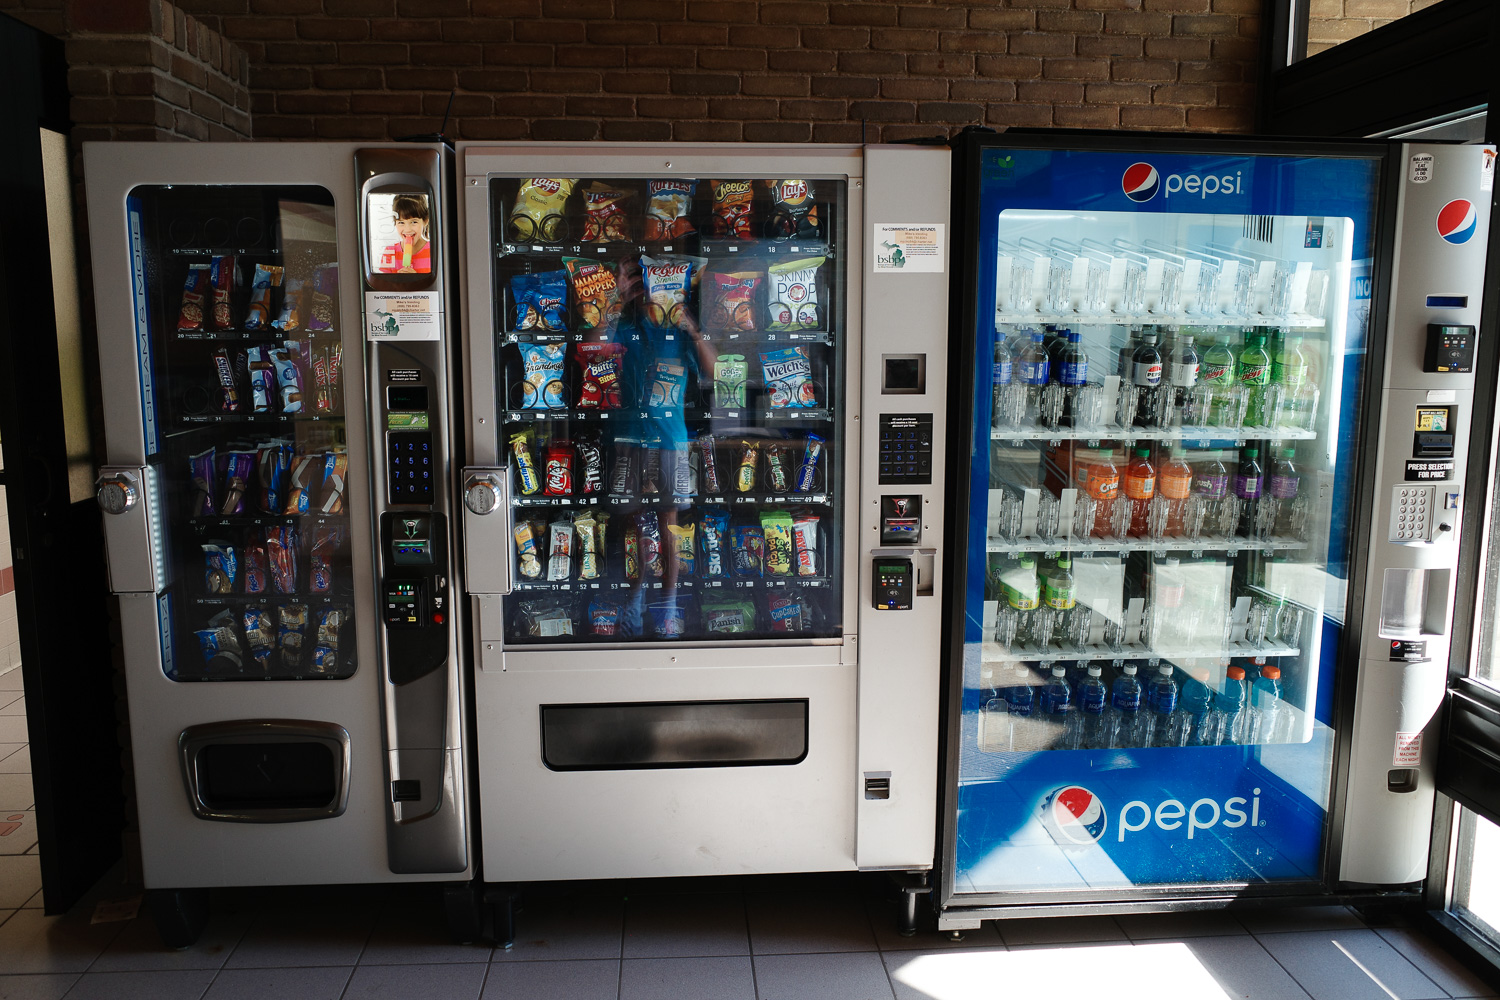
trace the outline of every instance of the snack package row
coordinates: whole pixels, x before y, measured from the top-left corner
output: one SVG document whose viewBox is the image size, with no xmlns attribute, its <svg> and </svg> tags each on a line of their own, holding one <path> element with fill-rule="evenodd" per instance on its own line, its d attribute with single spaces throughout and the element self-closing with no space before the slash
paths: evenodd
<svg viewBox="0 0 1500 1000">
<path fill-rule="evenodd" d="M 647 603 L 638 615 L 631 614 L 630 606 L 607 595 L 556 594 L 519 601 L 512 631 L 517 637 L 571 639 L 586 638 L 617 639 L 640 637 L 668 638 L 763 635 L 772 637 L 818 630 L 821 611 L 815 600 L 794 590 L 765 592 L 729 591 L 714 593 L 665 592 Z"/>
<path fill-rule="evenodd" d="M 689 366 L 680 355 L 656 356 L 644 364 L 643 385 L 638 392 L 627 392 L 625 377 L 626 348 L 624 344 L 591 342 L 572 345 L 573 359 L 578 369 L 578 387 L 576 397 L 570 392 L 566 377 L 567 343 L 518 343 L 522 367 L 519 409 L 568 410 L 571 401 L 577 410 L 611 410 L 624 408 L 628 396 L 638 396 L 638 405 L 651 410 L 677 410 L 687 405 L 693 395 L 688 388 Z M 758 352 L 760 374 L 768 405 L 774 409 L 816 408 L 819 404 L 817 387 L 812 377 L 812 355 L 807 345 L 794 345 Z M 718 354 L 713 363 L 713 405 L 724 410 L 746 406 L 750 384 L 750 364 L 743 353 Z"/>
<path fill-rule="evenodd" d="M 621 326 L 625 303 L 621 268 L 639 266 L 641 278 L 636 314 L 639 327 L 649 333 L 703 332 L 707 334 L 818 331 L 826 328 L 822 269 L 828 258 L 816 256 L 777 262 L 737 260 L 729 270 L 707 271 L 708 259 L 684 254 L 662 254 L 615 260 L 563 257 L 563 269 L 513 275 L 510 280 L 514 330 L 547 333 L 579 332 L 607 339 Z M 569 294 L 575 325 L 569 327 Z"/>
<path fill-rule="evenodd" d="M 618 567 L 613 575 L 629 582 L 660 580 L 819 577 L 823 572 L 818 515 L 810 511 L 760 510 L 751 517 L 734 515 L 722 508 L 706 508 L 674 518 L 651 509 L 616 517 L 605 511 L 561 512 L 549 520 L 518 519 L 513 530 L 518 571 L 522 580 L 556 582 L 600 580 L 610 575 L 610 565 Z M 611 521 L 619 521 L 620 527 L 611 534 Z"/>
<path fill-rule="evenodd" d="M 257 512 L 288 517 L 309 514 L 336 515 L 344 512 L 349 456 L 345 450 L 297 454 L 291 442 L 279 439 L 241 448 L 232 448 L 221 452 L 212 447 L 189 457 L 191 481 L 195 492 L 187 516 L 206 517 Z"/>
<path fill-rule="evenodd" d="M 824 482 L 820 472 L 826 440 L 811 432 L 801 442 L 779 439 L 720 440 L 710 432 L 672 446 L 658 439 L 615 438 L 607 450 L 598 431 L 580 431 L 570 440 L 553 440 L 538 448 L 533 428 L 521 428 L 507 438 L 518 491 L 523 496 L 609 496 L 619 498 L 665 495 L 680 497 L 759 492 L 809 494 Z M 732 462 L 720 462 L 726 447 Z"/>
<path fill-rule="evenodd" d="M 189 265 L 180 302 L 177 329 L 183 332 L 244 330 L 293 332 L 297 331 L 324 332 L 333 330 L 338 288 L 338 264 L 332 263 L 315 267 L 311 277 L 288 277 L 283 288 L 284 267 L 257 263 L 251 272 L 249 298 L 242 311 L 238 308 L 243 277 L 240 264 L 234 255 L 214 256 L 208 262 Z M 280 292 L 279 308 L 272 300 Z"/>
<path fill-rule="evenodd" d="M 335 558 L 346 537 L 344 526 L 319 525 L 308 535 L 305 555 L 303 551 L 304 533 L 292 525 L 247 531 L 242 545 L 221 539 L 202 544 L 205 591 L 209 596 L 283 594 L 329 594 L 334 587 Z M 301 576 L 305 556 L 306 577 Z"/>
<path fill-rule="evenodd" d="M 669 242 L 698 233 L 722 239 L 817 237 L 820 219 L 814 183 L 805 179 L 671 179 L 646 181 L 643 189 L 597 180 L 582 186 L 579 178 L 530 178 L 521 181 L 508 218 L 511 239 L 555 243 L 574 239 L 585 243 L 642 241 Z M 698 207 L 699 183 L 706 183 L 707 205 Z M 636 207 L 644 196 L 644 211 Z"/>
<path fill-rule="evenodd" d="M 279 345 L 258 345 L 239 350 L 219 346 L 212 354 L 218 393 L 217 410 L 222 413 L 267 413 L 298 414 L 310 412 L 331 415 L 340 409 L 342 388 L 342 347 L 339 341 L 317 342 L 306 340 L 288 340 Z M 314 390 L 310 401 L 307 392 L 310 386 Z"/>
<path fill-rule="evenodd" d="M 275 607 L 253 606 L 223 610 L 209 619 L 205 628 L 195 632 L 207 674 L 218 676 L 244 674 L 298 673 L 330 674 L 338 672 L 340 634 L 349 617 L 348 609 L 322 606 L 313 612 L 303 603 L 286 603 Z"/>
</svg>

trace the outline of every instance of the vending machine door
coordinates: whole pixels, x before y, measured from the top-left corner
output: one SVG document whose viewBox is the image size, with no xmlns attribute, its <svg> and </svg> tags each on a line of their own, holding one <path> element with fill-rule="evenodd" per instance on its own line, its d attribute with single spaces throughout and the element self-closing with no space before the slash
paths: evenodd
<svg viewBox="0 0 1500 1000">
<path fill-rule="evenodd" d="M 943 904 L 956 908 L 1185 895 L 1233 884 L 1250 893 L 1320 888 L 1333 783 L 1333 679 L 1346 613 L 1354 453 L 1376 264 L 1376 208 L 1385 147 L 1292 150 L 1249 144 L 1061 143 L 998 136 L 963 147 L 966 268 L 954 394 L 971 438 L 955 533 L 949 678 L 949 734 Z"/>
</svg>

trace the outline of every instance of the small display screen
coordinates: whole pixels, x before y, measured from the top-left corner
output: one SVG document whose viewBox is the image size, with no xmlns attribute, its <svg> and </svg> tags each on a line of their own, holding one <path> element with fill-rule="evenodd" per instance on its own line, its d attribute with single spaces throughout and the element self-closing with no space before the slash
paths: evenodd
<svg viewBox="0 0 1500 1000">
<path fill-rule="evenodd" d="M 1468 296 L 1430 295 L 1426 297 L 1426 304 L 1428 308 L 1468 308 Z"/>
<path fill-rule="evenodd" d="M 368 194 L 367 212 L 370 268 L 372 272 L 395 274 L 427 274 L 432 272 L 431 239 L 431 200 L 426 192 L 395 192 L 387 191 Z"/>
<path fill-rule="evenodd" d="M 428 394 L 426 386 L 416 385 L 387 386 L 387 402 L 388 410 L 397 412 L 426 411 L 428 407 Z"/>
</svg>

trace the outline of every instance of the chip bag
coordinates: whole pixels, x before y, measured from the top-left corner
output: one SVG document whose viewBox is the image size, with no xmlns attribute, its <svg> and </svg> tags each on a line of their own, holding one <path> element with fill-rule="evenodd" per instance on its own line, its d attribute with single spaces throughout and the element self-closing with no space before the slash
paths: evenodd
<svg viewBox="0 0 1500 1000">
<path fill-rule="evenodd" d="M 661 242 L 674 240 L 695 231 L 688 216 L 697 184 L 696 179 L 675 179 L 648 182 L 647 188 L 648 198 L 646 213 L 644 239 L 649 242 Z"/>
<path fill-rule="evenodd" d="M 709 310 L 704 326 L 708 331 L 736 333 L 757 331 L 755 304 L 759 290 L 764 281 L 764 275 L 759 272 L 716 272 L 709 276 Z"/>
<path fill-rule="evenodd" d="M 532 178 L 521 181 L 515 204 L 509 216 L 511 228 L 516 239 L 523 241 L 539 240 L 545 242 L 555 242 L 565 235 L 564 207 L 578 179 L 562 178 Z"/>
<path fill-rule="evenodd" d="M 818 299 L 818 271 L 827 258 L 822 256 L 775 264 L 768 268 L 769 287 L 768 294 L 769 320 L 766 329 L 770 331 L 804 331 L 820 329 L 822 322 L 822 313 Z"/>
<path fill-rule="evenodd" d="M 817 406 L 815 391 L 811 379 L 811 363 L 806 346 L 795 346 L 760 353 L 764 383 L 769 396 L 769 405 L 773 408 L 807 408 Z"/>
<path fill-rule="evenodd" d="M 752 235 L 751 212 L 754 198 L 753 183 L 749 180 L 710 180 L 713 203 L 713 220 L 712 235 L 720 238 L 749 239 Z"/>
<path fill-rule="evenodd" d="M 580 331 L 602 331 L 607 337 L 618 324 L 622 303 L 614 264 L 580 258 L 564 258 L 564 263 L 572 283 Z"/>
<path fill-rule="evenodd" d="M 625 206 L 629 200 L 635 196 L 635 192 L 616 188 L 602 181 L 596 181 L 583 191 L 586 214 L 583 242 L 626 242 L 630 240 L 629 219 Z"/>
<path fill-rule="evenodd" d="M 523 364 L 524 374 L 521 409 L 567 409 L 566 387 L 563 378 L 564 360 L 566 352 L 566 343 L 540 344 L 523 344 L 518 345 Z"/>
<path fill-rule="evenodd" d="M 592 342 L 576 344 L 574 357 L 581 370 L 581 387 L 577 406 L 581 409 L 619 409 L 622 405 L 621 383 L 623 346 L 611 343 Z"/>
<path fill-rule="evenodd" d="M 567 328 L 567 270 L 561 270 L 532 274 L 519 274 L 512 277 L 510 282 L 515 309 L 515 331 L 565 332 Z"/>
<path fill-rule="evenodd" d="M 645 310 L 647 328 L 671 333 L 685 328 L 684 323 L 688 320 L 686 306 L 691 281 L 692 263 L 680 258 L 661 260 L 643 256 L 641 260 L 646 297 Z"/>
<path fill-rule="evenodd" d="M 785 179 L 766 182 L 772 203 L 772 212 L 766 235 L 771 238 L 813 237 L 818 236 L 819 220 L 812 182 L 801 179 Z"/>
</svg>

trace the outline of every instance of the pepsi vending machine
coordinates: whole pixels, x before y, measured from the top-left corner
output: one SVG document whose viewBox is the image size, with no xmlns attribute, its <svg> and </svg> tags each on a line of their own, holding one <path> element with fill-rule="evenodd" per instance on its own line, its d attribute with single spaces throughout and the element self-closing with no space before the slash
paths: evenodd
<svg viewBox="0 0 1500 1000">
<path fill-rule="evenodd" d="M 1432 733 L 1444 688 L 1470 403 L 1494 154 L 1487 147 L 1276 144 L 1220 139 L 1007 136 L 967 136 L 954 150 L 954 328 L 950 424 L 960 439 L 950 477 L 946 754 L 938 909 L 945 930 L 976 926 L 979 919 L 1045 913 L 1226 905 L 1228 901 L 1414 889 L 1424 876 L 1432 794 Z"/>
</svg>

